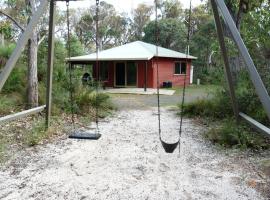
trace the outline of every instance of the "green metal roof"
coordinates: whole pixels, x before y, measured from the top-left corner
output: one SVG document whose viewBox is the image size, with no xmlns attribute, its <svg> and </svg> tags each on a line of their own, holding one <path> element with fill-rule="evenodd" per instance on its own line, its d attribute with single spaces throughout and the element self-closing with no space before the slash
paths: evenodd
<svg viewBox="0 0 270 200">
<path fill-rule="evenodd" d="M 114 60 L 112 61 L 127 60 L 149 60 L 156 56 L 156 46 L 152 44 L 147 43 L 140 41 L 136 41 L 124 45 L 105 50 L 99 52 L 98 59 L 102 61 L 109 61 Z M 158 47 L 158 56 L 161 57 L 173 58 L 177 58 L 186 59 L 184 58 L 193 59 L 197 59 L 196 57 L 189 55 L 188 56 L 185 54 L 175 51 L 161 47 Z M 67 59 L 67 61 L 74 62 L 80 62 L 95 61 L 96 59 L 96 53 L 92 53 L 92 54 L 81 56 L 76 57 L 72 57 L 69 59 Z"/>
</svg>

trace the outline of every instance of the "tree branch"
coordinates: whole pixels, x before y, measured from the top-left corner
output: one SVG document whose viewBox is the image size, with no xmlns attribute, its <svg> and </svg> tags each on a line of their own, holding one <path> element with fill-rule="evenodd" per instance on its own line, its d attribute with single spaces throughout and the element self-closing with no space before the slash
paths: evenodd
<svg viewBox="0 0 270 200">
<path fill-rule="evenodd" d="M 1 10 L 0 9 L 0 14 L 4 15 L 6 17 L 10 20 L 20 29 L 21 29 L 22 32 L 24 32 L 24 27 L 19 24 L 17 20 L 16 20 L 8 14 Z"/>
</svg>

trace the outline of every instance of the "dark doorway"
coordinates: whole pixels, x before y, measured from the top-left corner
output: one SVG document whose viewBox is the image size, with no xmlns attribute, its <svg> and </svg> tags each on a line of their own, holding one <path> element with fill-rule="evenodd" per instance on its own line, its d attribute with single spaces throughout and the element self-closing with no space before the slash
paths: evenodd
<svg viewBox="0 0 270 200">
<path fill-rule="evenodd" d="M 125 78 L 126 76 L 126 72 L 125 63 L 116 63 L 115 68 L 116 68 L 115 71 L 115 86 L 120 86 L 124 87 L 126 84 Z"/>
<path fill-rule="evenodd" d="M 137 83 L 137 67 L 135 63 L 133 62 L 127 62 L 127 68 L 126 66 L 127 70 L 126 68 L 127 72 L 127 86 L 136 87 Z"/>
</svg>

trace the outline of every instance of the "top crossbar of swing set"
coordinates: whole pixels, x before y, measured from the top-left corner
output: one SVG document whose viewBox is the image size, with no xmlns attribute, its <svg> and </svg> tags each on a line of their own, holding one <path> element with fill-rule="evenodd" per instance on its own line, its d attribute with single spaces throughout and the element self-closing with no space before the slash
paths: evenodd
<svg viewBox="0 0 270 200">
<path fill-rule="evenodd" d="M 16 47 L 7 62 L 0 75 L 0 91 L 1 91 L 11 72 L 14 68 L 22 52 L 31 36 L 33 29 L 38 25 L 39 21 L 46 11 L 49 3 L 50 5 L 50 11 L 48 49 L 47 81 L 46 106 L 46 124 L 48 128 L 50 123 L 51 107 L 52 78 L 54 51 L 54 40 L 55 18 L 55 4 L 57 1 L 68 2 L 72 1 L 76 2 L 81 0 L 43 0 L 40 4 L 18 41 Z M 261 102 L 270 120 L 270 98 L 260 76 L 257 71 L 253 61 L 245 45 L 225 4 L 223 0 L 211 0 L 212 7 L 214 12 L 218 35 L 225 64 L 226 69 L 229 69 L 228 63 L 226 63 L 226 59 L 228 59 L 226 48 L 222 48 L 222 40 L 224 40 L 224 35 L 219 24 L 221 23 L 220 17 L 221 15 L 226 25 L 229 29 L 234 39 L 234 41 L 245 62 L 251 79 Z M 270 137 L 270 129 L 243 113 L 239 113 L 234 94 L 234 88 L 232 82 L 228 81 L 236 119 L 240 116 L 260 132 Z M 40 112 L 40 107 L 31 111 L 24 111 L 16 114 L 16 119 L 27 116 L 29 114 Z M 230 73 L 227 73 L 227 79 L 231 81 Z M 0 118 L 0 122 L 6 121 L 4 119 L 8 116 Z M 9 118 L 9 120 L 13 118 Z"/>
</svg>

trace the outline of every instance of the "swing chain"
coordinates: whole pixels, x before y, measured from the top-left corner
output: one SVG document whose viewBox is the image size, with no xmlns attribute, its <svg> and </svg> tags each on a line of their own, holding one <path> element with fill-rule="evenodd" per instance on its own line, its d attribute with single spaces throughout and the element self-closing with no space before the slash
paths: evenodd
<svg viewBox="0 0 270 200">
<path fill-rule="evenodd" d="M 71 117 L 73 129 L 75 129 L 75 124 L 74 107 L 74 98 L 73 89 L 74 91 L 73 83 L 72 78 L 73 80 L 72 71 L 72 67 L 71 63 L 68 63 L 69 75 L 69 91 L 70 95 L 71 111 Z M 68 56 L 70 59 L 71 55 L 71 50 L 70 33 L 70 21 L 69 4 L 69 0 L 66 0 L 66 4 L 67 12 L 66 10 L 67 20 L 67 50 Z"/>
<path fill-rule="evenodd" d="M 96 21 L 95 19 L 96 23 L 96 82 L 95 87 L 96 91 L 95 100 L 96 112 L 95 116 L 96 128 L 96 133 L 99 134 L 99 120 L 98 97 L 98 88 L 100 83 L 99 72 L 99 59 L 98 61 L 99 54 L 98 56 L 99 50 L 99 17 L 99 0 L 96 0 Z"/>
<path fill-rule="evenodd" d="M 183 113 L 185 100 L 186 90 L 187 72 L 187 68 L 189 52 L 190 45 L 191 29 L 191 22 L 192 4 L 192 0 L 190 0 L 190 5 L 188 19 L 188 30 L 187 37 L 186 54 L 186 72 L 184 76 L 184 83 L 182 95 L 182 99 L 180 115 L 180 119 L 179 136 L 180 140 L 179 141 L 179 156 L 181 152 L 180 142 L 181 143 L 183 121 Z"/>
</svg>

